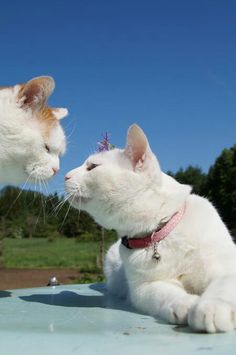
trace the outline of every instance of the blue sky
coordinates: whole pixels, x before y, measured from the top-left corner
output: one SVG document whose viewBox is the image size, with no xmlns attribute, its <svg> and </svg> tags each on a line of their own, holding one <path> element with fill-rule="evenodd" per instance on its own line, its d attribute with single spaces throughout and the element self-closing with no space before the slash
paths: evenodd
<svg viewBox="0 0 236 355">
<path fill-rule="evenodd" d="M 51 75 L 55 78 L 57 87 L 49 103 L 53 106 L 64 106 L 69 108 L 70 116 L 64 120 L 63 125 L 68 136 L 68 150 L 61 162 L 61 171 L 50 184 L 51 191 L 62 191 L 64 173 L 78 165 L 91 153 L 96 149 L 96 142 L 100 140 L 102 133 L 106 131 L 111 134 L 112 143 L 120 147 L 124 147 L 127 127 L 135 121 L 143 128 L 149 139 L 152 149 L 158 155 L 163 171 L 170 170 L 175 171 L 190 164 L 199 166 L 206 172 L 223 149 L 232 146 L 236 141 L 236 27 L 235 23 L 236 1 L 202 0 L 195 1 L 175 0 L 82 0 L 18 1 L 0 0 L 0 41 L 1 45 L 0 66 L 0 85 L 10 85 L 42 74 Z"/>
</svg>

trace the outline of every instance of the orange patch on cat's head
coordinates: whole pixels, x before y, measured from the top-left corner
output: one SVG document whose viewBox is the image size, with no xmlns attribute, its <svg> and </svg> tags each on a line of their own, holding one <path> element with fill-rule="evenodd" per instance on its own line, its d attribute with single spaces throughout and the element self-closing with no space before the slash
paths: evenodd
<svg viewBox="0 0 236 355">
<path fill-rule="evenodd" d="M 47 106 L 43 106 L 37 113 L 37 118 L 42 125 L 43 129 L 43 132 L 44 136 L 48 137 L 50 135 L 50 131 L 55 128 L 55 126 L 59 125 L 59 120 L 65 117 L 68 113 L 67 109 L 63 108 L 52 108 Z"/>
<path fill-rule="evenodd" d="M 42 76 L 31 79 L 30 81 L 13 86 L 1 86 L 0 90 L 12 89 L 13 93 L 16 87 L 16 96 L 17 106 L 21 109 L 26 111 L 31 110 L 32 114 L 32 118 L 36 119 L 40 123 L 41 129 L 42 127 L 43 136 L 48 137 L 50 133 L 55 127 L 59 125 L 59 121 L 63 118 L 68 115 L 68 110 L 65 108 L 54 108 L 47 106 L 47 102 L 49 97 L 53 92 L 55 87 L 55 83 L 53 78 L 49 76 Z"/>
<path fill-rule="evenodd" d="M 55 116 L 54 117 L 53 111 L 50 107 L 44 106 L 41 110 L 37 112 L 37 118 L 40 123 L 41 128 L 42 126 L 42 131 L 43 135 L 45 138 L 49 137 L 51 130 L 53 130 L 58 123 L 58 121 Z"/>
<path fill-rule="evenodd" d="M 55 83 L 52 77 L 45 76 L 41 76 L 33 79 L 24 84 L 21 84 L 18 94 L 18 103 L 21 108 L 26 110 L 31 109 L 33 114 L 41 124 L 43 131 L 43 135 L 48 136 L 50 135 L 50 131 L 56 127 L 59 124 L 58 121 L 68 115 L 68 110 L 64 108 L 52 108 L 47 106 L 47 101 L 49 97 L 52 93 L 55 87 Z"/>
</svg>

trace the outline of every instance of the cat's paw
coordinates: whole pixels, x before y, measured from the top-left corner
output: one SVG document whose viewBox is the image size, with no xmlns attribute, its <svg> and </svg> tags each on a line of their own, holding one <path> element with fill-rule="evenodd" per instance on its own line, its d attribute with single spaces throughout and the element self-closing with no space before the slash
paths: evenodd
<svg viewBox="0 0 236 355">
<path fill-rule="evenodd" d="M 190 311 L 188 317 L 188 323 L 191 328 L 198 331 L 202 331 L 210 333 L 223 332 L 231 331 L 236 328 L 236 308 L 228 302 L 221 300 L 213 299 L 208 300 L 200 300 Z"/>
<path fill-rule="evenodd" d="M 175 302 L 175 301 L 167 305 L 166 305 L 161 309 L 160 316 L 164 319 L 169 323 L 174 324 L 183 325 L 188 323 L 187 318 L 188 320 L 188 314 L 191 308 L 195 305 L 199 298 L 199 296 L 195 295 L 188 295 L 188 297 L 183 297 L 182 299 Z"/>
</svg>

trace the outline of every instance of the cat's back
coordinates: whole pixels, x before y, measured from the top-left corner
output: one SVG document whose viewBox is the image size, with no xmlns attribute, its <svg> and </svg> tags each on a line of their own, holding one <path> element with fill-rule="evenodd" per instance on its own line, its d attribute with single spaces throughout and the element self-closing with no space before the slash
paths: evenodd
<svg viewBox="0 0 236 355">
<path fill-rule="evenodd" d="M 188 229 L 190 227 L 193 235 L 194 231 L 197 233 L 201 233 L 201 235 L 208 235 L 208 239 L 212 237 L 215 240 L 217 237 L 232 241 L 232 239 L 227 228 L 221 218 L 217 210 L 213 205 L 208 199 L 194 194 L 188 196 L 186 204 L 186 208 L 185 225 Z"/>
<path fill-rule="evenodd" d="M 210 269 L 214 265 L 219 265 L 220 269 L 223 263 L 226 267 L 228 263 L 229 268 L 234 267 L 236 268 L 236 247 L 230 234 L 227 228 L 216 209 L 208 199 L 193 194 L 188 197 L 187 202 L 185 221 L 183 228 L 185 233 L 186 233 L 190 236 L 192 240 L 195 240 L 195 245 L 198 251 L 200 257 L 205 264 L 209 265 Z"/>
</svg>

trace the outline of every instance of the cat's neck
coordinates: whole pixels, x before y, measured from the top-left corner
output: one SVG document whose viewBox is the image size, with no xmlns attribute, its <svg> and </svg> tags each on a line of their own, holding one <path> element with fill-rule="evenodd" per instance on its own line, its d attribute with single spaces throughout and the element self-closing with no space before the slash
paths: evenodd
<svg viewBox="0 0 236 355">
<path fill-rule="evenodd" d="M 135 205 L 136 216 L 133 216 L 133 223 L 126 223 L 120 224 L 121 227 L 116 230 L 119 236 L 127 235 L 129 237 L 141 237 L 156 230 L 164 224 L 177 212 L 182 208 L 191 190 L 189 186 L 180 184 L 164 173 L 162 175 L 162 184 L 163 188 L 150 191 L 150 190 L 143 196 L 141 206 Z"/>
</svg>

